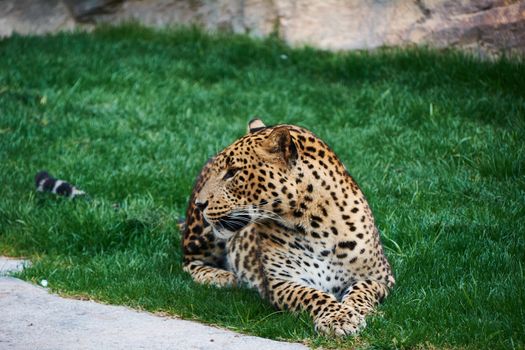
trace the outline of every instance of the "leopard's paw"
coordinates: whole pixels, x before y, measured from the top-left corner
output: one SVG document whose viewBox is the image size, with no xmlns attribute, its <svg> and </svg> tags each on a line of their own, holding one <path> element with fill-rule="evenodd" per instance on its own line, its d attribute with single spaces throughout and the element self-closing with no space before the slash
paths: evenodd
<svg viewBox="0 0 525 350">
<path fill-rule="evenodd" d="M 359 314 L 349 307 L 345 305 L 339 304 L 341 306 L 334 310 L 327 310 L 319 317 L 314 320 L 316 331 L 325 335 L 340 337 L 354 335 L 366 326 L 366 324 L 363 316 Z"/>
<path fill-rule="evenodd" d="M 237 281 L 235 276 L 233 272 L 227 271 L 220 271 L 215 274 L 214 278 L 209 281 L 209 284 L 219 287 L 234 287 L 237 285 Z"/>
<path fill-rule="evenodd" d="M 234 273 L 229 271 L 207 266 L 205 266 L 200 262 L 191 262 L 183 267 L 184 271 L 188 272 L 192 277 L 195 282 L 202 284 L 206 284 L 213 285 L 217 287 L 233 287 L 237 285 L 237 279 Z"/>
</svg>

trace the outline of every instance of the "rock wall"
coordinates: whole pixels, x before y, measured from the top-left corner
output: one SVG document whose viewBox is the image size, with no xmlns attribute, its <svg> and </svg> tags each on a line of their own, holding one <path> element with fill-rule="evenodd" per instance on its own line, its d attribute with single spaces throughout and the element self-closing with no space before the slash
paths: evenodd
<svg viewBox="0 0 525 350">
<path fill-rule="evenodd" d="M 228 31 L 256 36 L 264 36 L 275 33 L 291 45 L 298 46 L 306 44 L 316 47 L 332 50 L 371 49 L 382 46 L 428 45 L 435 47 L 457 47 L 485 55 L 499 54 L 503 52 L 523 55 L 525 51 L 525 0 L 0 0 L 0 36 L 8 36 L 15 32 L 23 34 L 39 34 L 77 28 L 90 28 L 99 23 L 116 23 L 133 20 L 148 26 L 197 25 L 211 31 Z"/>
</svg>

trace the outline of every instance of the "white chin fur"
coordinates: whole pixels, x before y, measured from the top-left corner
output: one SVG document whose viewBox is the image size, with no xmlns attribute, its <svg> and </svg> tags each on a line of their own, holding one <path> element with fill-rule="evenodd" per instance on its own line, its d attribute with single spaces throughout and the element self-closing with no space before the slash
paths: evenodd
<svg viewBox="0 0 525 350">
<path fill-rule="evenodd" d="M 213 232 L 215 236 L 216 237 L 220 239 L 227 239 L 231 237 L 235 232 L 234 232 L 227 230 L 218 230 L 215 228 L 213 228 Z"/>
</svg>

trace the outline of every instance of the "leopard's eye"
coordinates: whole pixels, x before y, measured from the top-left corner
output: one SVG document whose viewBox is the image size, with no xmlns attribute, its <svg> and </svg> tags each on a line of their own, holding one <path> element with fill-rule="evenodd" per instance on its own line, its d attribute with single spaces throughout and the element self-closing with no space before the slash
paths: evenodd
<svg viewBox="0 0 525 350">
<path fill-rule="evenodd" d="M 226 173 L 223 178 L 223 180 L 226 180 L 231 178 L 241 169 L 237 168 L 230 168 Z"/>
</svg>

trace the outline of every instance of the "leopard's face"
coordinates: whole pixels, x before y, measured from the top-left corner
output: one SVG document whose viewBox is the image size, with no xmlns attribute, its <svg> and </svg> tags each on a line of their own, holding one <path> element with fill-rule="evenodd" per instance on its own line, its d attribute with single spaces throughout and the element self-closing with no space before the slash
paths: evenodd
<svg viewBox="0 0 525 350">
<path fill-rule="evenodd" d="M 287 210 L 284 206 L 286 194 L 279 190 L 288 180 L 297 153 L 287 129 L 284 127 L 271 130 L 267 129 L 245 136 L 234 143 L 219 154 L 211 161 L 209 174 L 202 188 L 196 195 L 194 205 L 201 210 L 205 220 L 212 226 L 216 235 L 220 238 L 228 238 L 233 234 L 252 222 L 268 219 L 279 220 L 280 214 L 286 214 Z"/>
</svg>

